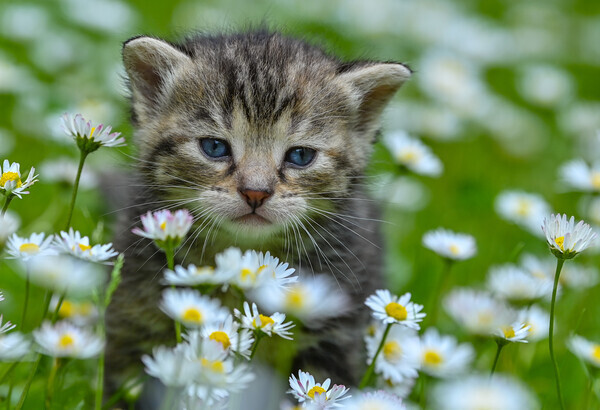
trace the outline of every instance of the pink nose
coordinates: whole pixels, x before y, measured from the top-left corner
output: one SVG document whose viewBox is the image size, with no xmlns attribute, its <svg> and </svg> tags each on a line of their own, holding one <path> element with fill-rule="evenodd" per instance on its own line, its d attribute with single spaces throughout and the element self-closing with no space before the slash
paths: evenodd
<svg viewBox="0 0 600 410">
<path fill-rule="evenodd" d="M 247 189 L 240 189 L 238 191 L 242 197 L 252 208 L 254 210 L 262 205 L 266 199 L 267 199 L 273 194 L 268 191 L 255 190 Z"/>
</svg>

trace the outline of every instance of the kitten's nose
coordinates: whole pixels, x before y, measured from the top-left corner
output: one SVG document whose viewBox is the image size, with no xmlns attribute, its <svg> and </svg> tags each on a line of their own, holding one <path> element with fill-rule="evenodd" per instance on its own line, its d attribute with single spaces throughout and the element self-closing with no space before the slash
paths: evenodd
<svg viewBox="0 0 600 410">
<path fill-rule="evenodd" d="M 273 193 L 269 191 L 256 190 L 248 189 L 239 189 L 238 191 L 240 194 L 252 208 L 254 212 L 254 210 L 262 205 L 266 199 L 268 199 Z"/>
</svg>

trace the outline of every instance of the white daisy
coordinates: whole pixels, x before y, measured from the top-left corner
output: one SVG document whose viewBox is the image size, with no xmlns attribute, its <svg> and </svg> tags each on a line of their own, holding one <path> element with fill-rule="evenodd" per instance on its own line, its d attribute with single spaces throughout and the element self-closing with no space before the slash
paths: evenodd
<svg viewBox="0 0 600 410">
<path fill-rule="evenodd" d="M 219 342 L 225 351 L 231 351 L 236 352 L 247 359 L 249 358 L 254 339 L 251 332 L 244 329 L 240 330 L 240 324 L 233 321 L 233 315 L 228 315 L 223 321 L 207 323 L 200 331 L 202 337 Z M 192 337 L 199 337 L 196 335 Z"/>
<path fill-rule="evenodd" d="M 399 326 L 392 326 L 388 334 L 381 351 L 376 360 L 375 367 L 375 372 L 393 383 L 400 383 L 406 379 L 417 378 L 420 363 L 419 348 L 419 339 L 415 329 Z M 365 337 L 367 352 L 367 363 L 371 364 L 374 356 L 381 342 L 385 330 L 385 326 L 379 326 L 374 336 L 369 336 Z"/>
<path fill-rule="evenodd" d="M 12 211 L 7 211 L 4 216 L 0 215 L 0 250 L 9 237 L 17 231 L 20 225 L 20 221 L 18 217 Z"/>
<path fill-rule="evenodd" d="M 433 376 L 445 378 L 452 377 L 466 373 L 475 356 L 474 348 L 469 344 L 465 343 L 459 345 L 454 337 L 449 335 L 443 336 L 438 333 L 437 329 L 433 328 L 429 328 L 421 338 L 419 348 L 420 366 L 421 370 Z"/>
<path fill-rule="evenodd" d="M 361 393 L 345 403 L 345 409 L 352 410 L 406 410 L 406 407 L 403 402 L 402 398 L 394 394 L 384 390 L 377 390 L 364 393 Z"/>
<path fill-rule="evenodd" d="M 53 325 L 49 322 L 44 322 L 39 329 L 33 331 L 33 335 L 35 342 L 39 345 L 41 353 L 54 357 L 69 357 L 83 359 L 91 358 L 98 355 L 102 350 L 104 346 L 104 342 L 97 336 L 82 328 L 76 326 L 66 321 L 60 321 Z"/>
<path fill-rule="evenodd" d="M 75 182 L 78 169 L 78 163 L 67 157 L 61 157 L 61 158 L 45 161 L 40 166 L 40 171 L 43 176 L 44 174 L 44 181 L 50 183 L 59 183 L 71 185 Z M 95 188 L 98 184 L 98 180 L 97 175 L 85 168 L 81 172 L 79 183 L 79 189 L 86 189 Z"/>
<path fill-rule="evenodd" d="M 528 343 L 528 340 L 526 340 L 529 334 L 529 330 L 530 326 L 524 323 L 520 322 L 515 322 L 510 325 L 503 326 L 496 330 L 495 334 L 499 339 L 505 340 L 509 342 L 513 342 Z"/>
<path fill-rule="evenodd" d="M 451 291 L 445 298 L 443 302 L 445 308 L 449 315 L 469 332 L 475 334 L 487 336 L 495 333 L 497 329 L 509 325 L 515 321 L 516 317 L 516 313 L 510 309 L 510 307 L 503 302 L 496 299 L 486 292 L 478 291 L 466 288 L 458 288 Z"/>
<path fill-rule="evenodd" d="M 30 193 L 25 190 L 36 182 L 37 182 L 37 175 L 35 175 L 35 168 L 31 168 L 25 181 L 21 181 L 20 164 L 15 162 L 11 164 L 8 160 L 5 159 L 1 168 L 0 166 L 0 193 L 6 196 L 14 195 L 22 199 L 22 195 Z"/>
<path fill-rule="evenodd" d="M 84 119 L 81 114 L 73 115 L 66 113 L 61 116 L 62 126 L 66 134 L 74 138 L 77 143 L 79 148 L 87 152 L 93 152 L 101 146 L 112 147 L 117 147 L 125 145 L 125 138 L 119 137 L 122 134 L 118 132 L 111 133 L 112 127 L 101 124 L 97 126 L 92 126 L 91 122 Z"/>
<path fill-rule="evenodd" d="M 89 294 L 104 282 L 105 272 L 100 266 L 66 255 L 51 255 L 47 256 L 40 256 L 30 259 L 29 264 L 29 278 L 33 283 L 51 290 L 55 293 L 62 295 L 64 294 L 76 296 Z"/>
<path fill-rule="evenodd" d="M 542 228 L 546 236 L 547 241 L 553 254 L 558 258 L 565 259 L 569 259 L 574 257 L 579 253 L 586 249 L 595 240 L 596 236 L 591 227 L 582 221 L 580 221 L 575 225 L 574 216 L 568 220 L 566 215 L 554 214 L 544 220 Z"/>
<path fill-rule="evenodd" d="M 153 213 L 149 211 L 147 214 L 141 216 L 141 220 L 143 229 L 137 227 L 132 230 L 134 234 L 154 240 L 160 248 L 165 249 L 172 247 L 176 249 L 187 234 L 193 223 L 193 218 L 189 211 L 181 208 L 173 213 L 169 210 L 160 210 Z"/>
<path fill-rule="evenodd" d="M 435 252 L 445 258 L 453 260 L 463 260 L 471 258 L 476 254 L 477 250 L 475 239 L 471 235 L 460 233 L 456 233 L 452 231 L 441 228 L 436 229 L 438 230 L 429 231 L 424 234 L 422 241 L 424 246 Z"/>
<path fill-rule="evenodd" d="M 553 107 L 562 104 L 570 99 L 573 87 L 572 80 L 568 72 L 551 65 L 536 64 L 524 67 L 519 83 L 518 90 L 525 99 L 535 104 L 547 107 Z"/>
<path fill-rule="evenodd" d="M 58 317 L 62 319 L 66 319 L 79 326 L 92 325 L 98 320 L 98 309 L 91 301 L 80 301 L 69 299 L 63 299 L 62 303 L 58 311 Z M 50 312 L 55 310 L 61 297 L 54 295 L 51 300 L 49 307 Z"/>
<path fill-rule="evenodd" d="M 200 369 L 196 360 L 190 349 L 189 345 L 185 344 L 180 344 L 173 348 L 162 346 L 154 347 L 152 356 L 144 355 L 141 359 L 145 366 L 145 372 L 154 377 L 158 378 L 165 386 L 182 387 L 189 385 L 191 381 L 198 377 Z"/>
<path fill-rule="evenodd" d="M 191 263 L 187 268 L 179 265 L 175 266 L 174 270 L 166 269 L 164 272 L 164 284 L 179 286 L 195 286 L 201 284 L 223 284 L 228 283 L 230 276 L 221 271 L 217 271 L 212 267 L 209 266 L 197 267 Z"/>
<path fill-rule="evenodd" d="M 24 356 L 30 352 L 31 343 L 22 333 L 18 332 L 4 333 L 0 332 L 0 361 L 5 361 L 9 362 L 16 361 L 20 361 Z M 1 322 L 1 316 L 0 318 L 0 324 Z"/>
<path fill-rule="evenodd" d="M 335 401 L 341 401 L 350 398 L 351 396 L 344 397 L 349 390 L 343 386 L 334 384 L 330 389 L 331 380 L 328 378 L 322 383 L 316 383 L 314 377 L 307 372 L 299 370 L 298 375 L 298 380 L 293 373 L 289 379 L 289 384 L 291 388 L 288 393 L 293 395 L 300 403 L 314 404 L 324 403 L 326 400 L 328 403 L 327 407 L 318 406 L 317 408 L 327 408 L 342 407 Z"/>
<path fill-rule="evenodd" d="M 574 189 L 579 191 L 590 192 L 600 192 L 600 161 L 594 162 L 591 166 L 581 159 L 577 159 L 564 164 L 560 169 L 560 175 L 565 184 Z"/>
<path fill-rule="evenodd" d="M 518 322 L 528 326 L 528 332 L 527 339 L 534 342 L 548 337 L 550 317 L 548 312 L 536 305 L 533 305 L 528 308 L 519 311 L 518 318 Z"/>
<path fill-rule="evenodd" d="M 289 330 L 295 326 L 292 321 L 284 322 L 286 317 L 284 314 L 277 312 L 269 316 L 264 315 L 259 313 L 258 309 L 255 303 L 252 303 L 252 310 L 247 301 L 244 301 L 243 305 L 244 311 L 243 315 L 239 310 L 234 309 L 235 316 L 240 320 L 242 328 L 249 329 L 255 331 L 260 331 L 268 335 L 269 337 L 275 334 L 285 339 L 292 340 L 292 334 Z"/>
<path fill-rule="evenodd" d="M 54 236 L 50 235 L 45 239 L 45 233 L 32 233 L 29 237 L 23 238 L 15 234 L 10 237 L 6 245 L 6 250 L 11 258 L 21 259 L 22 261 L 26 261 L 35 256 L 51 255 L 55 255 L 56 251 L 51 246 Z"/>
<path fill-rule="evenodd" d="M 495 295 L 503 299 L 514 301 L 526 302 L 542 298 L 550 299 L 553 285 L 551 281 L 537 277 L 522 269 L 514 265 L 507 264 L 499 266 L 492 267 L 488 273 L 487 286 Z"/>
<path fill-rule="evenodd" d="M 63 252 L 84 260 L 95 262 L 103 262 L 119 254 L 112 247 L 112 243 L 91 245 L 88 237 L 80 235 L 79 231 L 75 231 L 71 228 L 69 228 L 69 233 L 62 231 L 60 233 L 61 238 L 56 237 L 55 244 L 56 248 Z"/>
<path fill-rule="evenodd" d="M 218 322 L 222 320 L 229 314 L 226 309 L 221 307 L 219 301 L 202 295 L 197 291 L 189 289 L 167 289 L 163 291 L 163 296 L 159 306 L 161 310 L 174 320 L 180 322 L 186 326 L 195 328 L 203 326 L 209 323 Z"/>
<path fill-rule="evenodd" d="M 0 334 L 6 333 L 7 332 L 15 328 L 17 326 L 9 321 L 5 322 L 3 326 L 2 322 L 3 320 L 3 315 L 0 314 Z"/>
<path fill-rule="evenodd" d="M 424 306 L 410 302 L 411 294 L 407 293 L 401 296 L 392 295 L 389 290 L 376 290 L 375 294 L 370 296 L 366 299 L 365 303 L 372 311 L 372 316 L 376 319 L 388 324 L 400 324 L 417 330 L 421 328 L 417 322 L 421 322 L 426 315 L 425 313 L 420 313 Z"/>
<path fill-rule="evenodd" d="M 538 404 L 529 390 L 521 382 L 506 376 L 496 374 L 491 377 L 487 375 L 473 375 L 446 381 L 435 386 L 431 395 L 433 399 L 433 407 L 438 410 L 478 410 L 482 409 L 491 410 L 534 410 L 539 408 Z"/>
<path fill-rule="evenodd" d="M 377 387 L 385 390 L 401 398 L 406 399 L 409 397 L 413 390 L 416 383 L 417 377 L 413 378 L 405 378 L 399 382 L 394 382 L 389 379 L 378 378 Z"/>
<path fill-rule="evenodd" d="M 415 173 L 434 177 L 439 176 L 443 170 L 443 163 L 432 153 L 430 148 L 417 139 L 410 137 L 405 131 L 396 131 L 396 132 L 385 134 L 383 138 L 383 142 L 389 150 L 395 159 L 397 163 L 405 167 L 409 170 Z"/>
<path fill-rule="evenodd" d="M 560 283 L 570 288 L 581 290 L 593 287 L 599 283 L 599 273 L 597 268 L 593 266 L 583 266 L 576 263 L 570 263 L 563 266 L 559 280 Z"/>
<path fill-rule="evenodd" d="M 592 364 L 597 367 L 600 367 L 600 344 L 592 342 L 578 335 L 574 335 L 569 338 L 567 342 L 567 346 L 572 353 L 581 359 Z"/>
<path fill-rule="evenodd" d="M 507 190 L 500 193 L 495 201 L 495 207 L 496 211 L 501 217 L 522 227 L 536 236 L 543 236 L 539 228 L 542 224 L 543 220 L 551 211 L 550 207 L 541 195 L 518 191 Z"/>
</svg>

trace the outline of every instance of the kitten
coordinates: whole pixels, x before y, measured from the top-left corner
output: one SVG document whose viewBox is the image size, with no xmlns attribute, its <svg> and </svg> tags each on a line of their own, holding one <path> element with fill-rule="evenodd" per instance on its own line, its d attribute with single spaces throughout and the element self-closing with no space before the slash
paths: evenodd
<svg viewBox="0 0 600 410">
<path fill-rule="evenodd" d="M 110 395 L 130 376 L 142 371 L 140 356 L 158 344 L 174 344 L 172 321 L 158 309 L 164 258 L 152 245 L 130 234 L 131 222 L 150 209 L 186 207 L 194 213 L 196 222 L 190 238 L 176 256 L 176 264 L 214 265 L 214 256 L 229 246 L 268 251 L 293 265 L 300 273 L 332 275 L 353 302 L 349 313 L 326 323 L 305 329 L 314 336 L 315 343 L 297 354 L 293 368 L 314 371 L 318 377 L 330 377 L 338 384 L 355 385 L 363 368 L 362 339 L 368 316 L 363 300 L 381 285 L 379 237 L 376 206 L 362 193 L 362 179 L 379 126 L 380 113 L 401 85 L 410 77 L 410 70 L 402 64 L 367 61 L 343 62 L 304 42 L 275 33 L 259 31 L 241 34 L 191 37 L 178 45 L 146 36 L 130 39 L 123 46 L 123 58 L 129 81 L 138 155 L 136 182 L 130 190 L 130 206 L 121 211 L 121 226 L 129 227 L 115 240 L 115 247 L 126 254 L 123 277 L 107 313 L 107 390 Z"/>
</svg>

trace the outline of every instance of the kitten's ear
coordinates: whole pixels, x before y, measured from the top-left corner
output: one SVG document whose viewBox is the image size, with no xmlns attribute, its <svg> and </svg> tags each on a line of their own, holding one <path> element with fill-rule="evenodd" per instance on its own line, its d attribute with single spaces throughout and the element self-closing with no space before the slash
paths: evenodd
<svg viewBox="0 0 600 410">
<path fill-rule="evenodd" d="M 156 102 L 157 97 L 163 86 L 173 71 L 190 60 L 188 56 L 168 43 L 158 39 L 143 36 L 133 38 L 124 43 L 122 52 L 125 69 L 128 75 L 134 97 L 139 96 L 151 102 Z"/>
<path fill-rule="evenodd" d="M 410 78 L 411 70 L 405 65 L 398 63 L 364 63 L 360 62 L 343 66 L 343 72 L 339 75 L 339 79 L 350 86 L 357 95 L 359 129 L 366 132 L 375 131 L 378 126 L 377 120 L 385 107 L 398 89 Z"/>
</svg>

